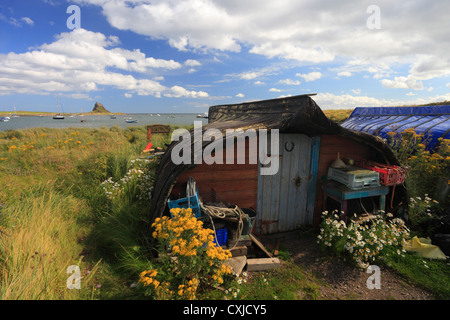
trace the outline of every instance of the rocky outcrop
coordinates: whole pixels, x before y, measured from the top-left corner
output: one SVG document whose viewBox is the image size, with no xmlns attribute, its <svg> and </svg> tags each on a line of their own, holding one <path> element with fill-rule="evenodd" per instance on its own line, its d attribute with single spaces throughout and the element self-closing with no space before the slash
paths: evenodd
<svg viewBox="0 0 450 320">
<path fill-rule="evenodd" d="M 111 113 L 103 106 L 104 105 L 98 102 L 96 102 L 92 111 L 94 113 Z"/>
</svg>

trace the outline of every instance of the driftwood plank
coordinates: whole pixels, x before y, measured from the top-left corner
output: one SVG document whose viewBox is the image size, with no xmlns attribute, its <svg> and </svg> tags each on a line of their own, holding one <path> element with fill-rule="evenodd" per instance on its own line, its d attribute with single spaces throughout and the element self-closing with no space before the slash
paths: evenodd
<svg viewBox="0 0 450 320">
<path fill-rule="evenodd" d="M 258 246 L 268 257 L 273 257 L 273 255 L 269 252 L 268 252 L 264 246 L 253 234 L 249 234 L 250 237 L 254 244 Z"/>
<path fill-rule="evenodd" d="M 280 267 L 281 263 L 280 259 L 276 258 L 255 258 L 253 259 L 247 259 L 247 271 L 251 272 L 252 271 L 263 271 L 272 269 Z"/>
</svg>

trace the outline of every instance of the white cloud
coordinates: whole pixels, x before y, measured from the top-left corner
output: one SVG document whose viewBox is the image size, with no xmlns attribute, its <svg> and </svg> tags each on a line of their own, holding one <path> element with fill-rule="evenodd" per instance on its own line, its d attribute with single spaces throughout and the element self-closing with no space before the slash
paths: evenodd
<svg viewBox="0 0 450 320">
<path fill-rule="evenodd" d="M 352 75 L 352 73 L 347 71 L 344 71 L 340 72 L 336 75 L 339 77 L 351 77 Z"/>
<path fill-rule="evenodd" d="M 246 96 L 242 93 L 238 93 L 237 95 L 236 93 L 236 97 L 242 98 Z"/>
<path fill-rule="evenodd" d="M 361 89 L 352 89 L 351 91 L 355 94 L 359 95 L 360 93 L 361 95 Z"/>
<path fill-rule="evenodd" d="M 157 70 L 169 70 L 182 68 L 182 64 L 172 60 L 156 59 L 152 57 L 148 57 L 138 49 L 134 50 L 128 50 L 116 46 L 120 43 L 118 38 L 113 36 L 107 37 L 103 34 L 75 28 L 72 32 L 59 34 L 54 42 L 42 45 L 32 51 L 18 54 L 13 52 L 6 54 L 0 55 L 0 90 L 1 94 L 14 93 L 45 94 L 52 92 L 68 92 L 83 93 L 100 90 L 104 87 L 111 87 L 140 95 L 151 95 L 158 97 L 166 93 L 172 96 L 197 98 L 208 96 L 205 92 L 187 91 L 180 93 L 183 88 L 179 87 L 168 88 L 158 82 L 164 78 L 160 76 L 154 76 L 154 81 L 145 77 L 146 73 L 153 73 Z M 128 72 L 136 72 L 141 74 L 141 78 L 137 78 Z M 196 64 L 193 59 L 187 64 Z"/>
<path fill-rule="evenodd" d="M 255 81 L 254 84 L 257 85 L 265 85 L 265 83 L 261 81 Z"/>
<path fill-rule="evenodd" d="M 371 97 L 365 96 L 354 96 L 347 94 L 340 95 L 336 95 L 332 93 L 318 93 L 314 98 L 314 99 L 322 109 L 348 109 L 358 107 L 370 107 L 385 106 L 389 104 L 390 102 L 384 99 L 379 99 Z"/>
<path fill-rule="evenodd" d="M 322 76 L 323 75 L 319 72 L 311 72 L 307 74 L 303 74 L 297 73 L 296 76 L 301 77 L 307 82 L 314 81 L 320 79 Z"/>
<path fill-rule="evenodd" d="M 410 77 L 406 77 L 400 76 L 402 77 L 395 77 L 394 80 L 385 79 L 381 80 L 381 83 L 384 87 L 389 88 L 400 88 L 404 89 L 423 90 L 424 88 L 423 84 L 421 81 L 417 81 L 417 80 Z"/>
<path fill-rule="evenodd" d="M 34 24 L 34 21 L 28 17 L 22 17 L 21 20 L 25 22 L 27 24 L 31 26 L 35 25 Z"/>
<path fill-rule="evenodd" d="M 414 61 L 411 66 L 410 75 L 416 79 L 421 80 L 427 80 L 448 75 L 450 74 L 450 61 L 447 57 L 447 55 L 443 56 L 434 55 L 430 54 L 424 54 L 420 55 L 417 55 Z"/>
<path fill-rule="evenodd" d="M 184 63 L 187 67 L 188 66 L 192 67 L 201 66 L 201 63 L 199 61 L 191 59 L 186 60 Z"/>
<path fill-rule="evenodd" d="M 285 80 L 280 80 L 279 82 L 280 84 L 293 85 L 300 85 L 301 83 L 301 82 L 297 80 L 287 79 L 283 79 Z"/>
<path fill-rule="evenodd" d="M 178 86 L 173 86 L 168 93 L 164 93 L 164 96 L 169 97 L 173 97 L 178 98 L 182 97 L 193 98 L 205 98 L 209 97 L 208 93 L 201 91 L 190 91 L 185 89 L 185 88 Z"/>
<path fill-rule="evenodd" d="M 421 105 L 448 100 L 450 100 L 450 94 L 432 96 L 428 97 L 421 97 L 409 100 L 384 99 L 379 99 L 374 97 L 362 96 L 355 96 L 347 94 L 339 95 L 328 93 L 318 93 L 314 98 L 314 99 L 322 109 L 351 109 L 357 107 L 371 107 L 392 106 L 415 105 Z"/>
<path fill-rule="evenodd" d="M 130 93 L 126 93 L 123 95 L 127 98 L 131 98 L 133 95 Z"/>
<path fill-rule="evenodd" d="M 58 2 L 57 2 L 53 0 L 43 0 L 44 2 L 50 5 L 54 6 L 58 5 Z"/>
<path fill-rule="evenodd" d="M 71 94 L 65 94 L 66 97 L 74 99 L 87 99 L 89 100 L 90 98 L 88 94 L 80 93 L 73 93 Z"/>
<path fill-rule="evenodd" d="M 127 30 L 156 39 L 166 40 L 168 44 L 179 50 L 186 51 L 239 52 L 245 49 L 254 54 L 311 64 L 335 61 L 345 65 L 349 61 L 357 59 L 365 62 L 349 73 L 364 71 L 372 73 L 376 79 L 387 78 L 386 72 L 394 66 L 405 65 L 411 67 L 409 72 L 416 80 L 426 80 L 450 74 L 450 62 L 447 58 L 450 47 L 447 31 L 450 27 L 448 17 L 441 13 L 450 11 L 450 1 L 435 1 L 431 6 L 428 0 L 417 0 L 406 5 L 402 2 L 395 2 L 388 0 L 378 0 L 377 5 L 381 8 L 382 30 L 371 30 L 367 28 L 366 21 L 369 16 L 366 10 L 371 3 L 365 2 L 355 5 L 353 0 L 344 0 L 336 2 L 324 1 L 299 1 L 295 0 L 263 1 L 250 0 L 246 1 L 194 0 L 175 1 L 153 0 L 114 1 L 110 0 L 74 0 L 75 3 L 99 5 L 105 17 L 112 26 L 121 30 Z M 372 72 L 376 70 L 384 72 Z"/>
<path fill-rule="evenodd" d="M 288 60 L 295 60 L 305 62 L 315 63 L 328 62 L 334 60 L 335 56 L 334 54 L 327 50 L 322 48 L 304 48 L 300 46 L 291 44 L 267 43 L 262 44 L 254 46 L 250 51 L 252 53 L 263 55 L 269 58 L 277 57 L 281 57 Z"/>
<path fill-rule="evenodd" d="M 251 80 L 259 77 L 263 75 L 265 73 L 261 72 L 257 72 L 249 71 L 247 72 L 242 73 L 238 76 L 242 79 L 247 80 Z"/>
<path fill-rule="evenodd" d="M 275 88 L 271 88 L 270 87 L 269 92 L 282 92 L 282 90 Z"/>
<path fill-rule="evenodd" d="M 12 17 L 7 18 L 6 16 L 0 13 L 0 21 L 3 21 L 16 27 L 22 27 L 24 22 L 25 23 L 31 26 L 33 26 L 34 25 L 34 21 L 28 17 L 23 17 L 19 19 Z"/>
</svg>

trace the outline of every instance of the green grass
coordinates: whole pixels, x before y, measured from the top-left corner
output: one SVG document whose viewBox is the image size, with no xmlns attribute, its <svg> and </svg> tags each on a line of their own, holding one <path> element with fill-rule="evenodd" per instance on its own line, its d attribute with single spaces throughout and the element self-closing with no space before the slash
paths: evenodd
<svg viewBox="0 0 450 320">
<path fill-rule="evenodd" d="M 126 171 L 132 159 L 139 157 L 147 142 L 145 129 L 132 127 L 124 130 L 117 127 L 96 129 L 30 129 L 18 131 L 14 130 L 0 132 L 0 179 L 2 186 L 0 193 L 0 202 L 3 206 L 0 222 L 0 299 L 97 299 L 127 295 L 129 276 L 141 269 L 141 261 L 135 249 L 142 246 L 139 229 L 145 227 L 145 218 L 149 214 L 142 209 L 149 206 L 141 203 L 130 203 L 112 207 L 99 184 L 108 177 L 120 178 Z M 68 290 L 65 282 L 69 276 L 66 271 L 69 265 L 77 265 L 81 268 L 82 282 L 81 290 Z M 154 134 L 151 141 L 157 146 L 165 144 L 169 138 Z"/>
<path fill-rule="evenodd" d="M 1 249 L 0 264 L 0 298 L 13 300 L 22 299 L 30 300 L 45 299 L 75 299 L 88 296 L 93 285 L 91 281 L 96 270 L 82 261 L 82 245 L 79 240 L 87 229 L 77 223 L 78 219 L 89 212 L 86 203 L 78 200 L 73 197 L 56 192 L 51 182 L 46 184 L 41 184 L 19 195 L 17 201 L 3 209 L 2 224 L 6 225 L 5 233 L 0 238 Z M 90 274 L 84 281 L 83 291 L 71 290 L 64 289 L 68 276 L 65 271 L 69 265 L 78 265 L 85 271 L 89 270 Z"/>
<path fill-rule="evenodd" d="M 242 299 L 251 300 L 316 300 L 319 298 L 321 282 L 310 275 L 302 268 L 290 262 L 283 262 L 283 267 L 281 268 L 265 272 L 254 273 L 249 281 L 248 280 L 249 285 L 242 288 Z"/>
<path fill-rule="evenodd" d="M 448 260 L 437 260 L 427 259 L 413 253 L 407 253 L 403 255 L 392 255 L 386 259 L 386 264 L 392 269 L 406 278 L 413 284 L 428 290 L 438 299 L 442 299 L 446 300 L 450 299 L 450 268 Z"/>
</svg>

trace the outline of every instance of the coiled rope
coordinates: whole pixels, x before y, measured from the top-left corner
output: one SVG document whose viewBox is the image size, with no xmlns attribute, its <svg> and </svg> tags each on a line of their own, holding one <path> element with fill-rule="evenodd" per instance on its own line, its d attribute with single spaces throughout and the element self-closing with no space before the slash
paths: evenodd
<svg viewBox="0 0 450 320">
<path fill-rule="evenodd" d="M 219 244 L 217 237 L 215 228 L 213 218 L 224 219 L 231 217 L 238 217 L 237 237 L 238 241 L 241 237 L 244 225 L 243 222 L 243 218 L 242 218 L 244 214 L 242 210 L 237 206 L 233 208 L 222 207 L 209 205 L 205 205 L 200 201 L 200 206 L 204 213 L 210 218 L 213 229 L 216 239 L 216 243 Z M 231 249 L 235 248 L 238 242 L 237 240 Z"/>
<path fill-rule="evenodd" d="M 217 245 L 220 245 L 218 240 L 214 223 L 213 218 L 222 219 L 233 217 L 237 217 L 238 221 L 237 232 L 238 240 L 241 238 L 242 233 L 244 225 L 243 222 L 243 218 L 244 212 L 236 205 L 232 208 L 210 205 L 203 204 L 203 203 L 199 198 L 199 204 L 201 209 L 210 219 L 213 229 Z M 187 181 L 186 191 L 186 195 L 188 198 L 197 194 L 197 189 L 195 180 L 190 176 Z M 233 249 L 237 245 L 237 241 L 231 249 Z"/>
</svg>

